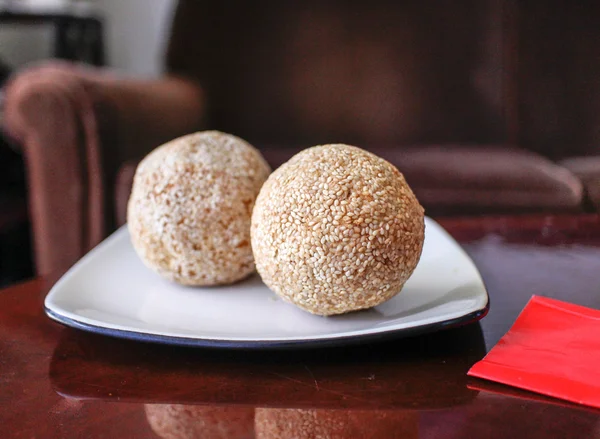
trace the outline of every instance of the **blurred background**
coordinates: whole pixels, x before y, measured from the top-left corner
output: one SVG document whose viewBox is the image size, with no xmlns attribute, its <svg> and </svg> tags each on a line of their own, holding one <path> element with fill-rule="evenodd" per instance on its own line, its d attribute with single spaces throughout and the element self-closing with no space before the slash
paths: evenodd
<svg viewBox="0 0 600 439">
<path fill-rule="evenodd" d="M 83 40 L 82 49 L 73 56 L 74 60 L 101 66 L 108 66 L 126 75 L 145 78 L 158 78 L 164 71 L 163 52 L 176 0 L 93 0 L 89 1 L 67 0 L 0 0 L 0 108 L 2 101 L 2 86 L 12 73 L 31 65 L 55 58 L 60 53 L 57 29 L 66 18 L 96 18 L 103 28 L 95 37 L 71 35 L 74 40 Z M 32 276 L 34 272 L 34 257 L 32 253 L 31 226 L 27 211 L 25 165 L 23 157 L 16 147 L 9 148 L 8 141 L 4 136 L 0 138 L 0 229 L 0 286 Z M 102 53 L 100 59 L 92 54 L 94 46 L 99 46 Z M 0 109 L 0 125 L 2 122 L 2 113 Z"/>
<path fill-rule="evenodd" d="M 383 156 L 400 169 L 430 216 L 591 214 L 600 209 L 600 2 L 589 0 L 469 0 L 407 1 L 307 0 L 302 2 L 222 0 L 0 0 L 0 285 L 35 275 L 60 274 L 125 221 L 127 201 L 136 165 L 144 155 L 166 141 L 197 130 L 218 129 L 243 137 L 260 149 L 274 169 L 303 147 L 338 142 L 354 144 Z"/>
<path fill-rule="evenodd" d="M 163 52 L 176 0 L 93 0 L 89 1 L 67 0 L 0 0 L 0 7 L 6 10 L 23 9 L 33 13 L 67 13 L 97 16 L 103 23 L 103 42 L 106 52 L 106 64 L 122 72 L 147 77 L 157 77 L 164 71 Z M 15 68 L 23 67 L 28 63 L 54 57 L 55 29 L 51 23 L 33 22 L 26 24 L 9 21 L 0 23 L 0 56 L 5 63 Z"/>
</svg>

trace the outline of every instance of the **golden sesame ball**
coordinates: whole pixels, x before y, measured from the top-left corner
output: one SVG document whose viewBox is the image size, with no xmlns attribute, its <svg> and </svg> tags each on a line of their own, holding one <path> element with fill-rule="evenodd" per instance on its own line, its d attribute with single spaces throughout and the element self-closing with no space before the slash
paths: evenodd
<svg viewBox="0 0 600 439">
<path fill-rule="evenodd" d="M 254 269 L 253 257 L 250 245 L 250 219 L 256 196 L 271 170 L 259 152 L 240 138 L 215 131 L 207 131 L 184 136 L 159 147 L 144 158 L 137 168 L 128 205 L 128 224 L 133 246 L 143 263 L 166 278 L 187 285 L 214 285 L 232 283 L 249 275 Z"/>
<path fill-rule="evenodd" d="M 259 193 L 252 216 L 252 247 L 258 272 L 267 286 L 284 299 L 311 313 L 322 315 L 339 314 L 375 306 L 391 298 L 400 291 L 419 261 L 424 239 L 424 211 L 400 172 L 387 161 L 359 148 L 341 144 L 315 146 L 301 152 L 271 174 Z"/>
<path fill-rule="evenodd" d="M 257 409 L 255 417 L 256 439 L 295 438 L 300 439 L 309 438 L 348 439 L 391 438 L 418 439 L 418 413 L 400 410 L 365 410 L 293 409 Z"/>
<path fill-rule="evenodd" d="M 151 428 L 160 438 L 167 439 L 246 439 L 254 436 L 254 408 L 242 407 L 214 406 L 159 404 L 146 404 L 145 408 L 146 416 Z"/>
</svg>

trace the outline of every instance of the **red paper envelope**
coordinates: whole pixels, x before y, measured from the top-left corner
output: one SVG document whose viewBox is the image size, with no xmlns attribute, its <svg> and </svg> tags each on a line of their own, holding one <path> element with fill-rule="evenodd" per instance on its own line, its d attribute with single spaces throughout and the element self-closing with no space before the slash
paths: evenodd
<svg viewBox="0 0 600 439">
<path fill-rule="evenodd" d="M 600 408 L 600 311 L 543 297 L 533 296 L 510 330 L 486 356 L 469 370 L 468 374 L 546 395 L 589 406 Z"/>
</svg>

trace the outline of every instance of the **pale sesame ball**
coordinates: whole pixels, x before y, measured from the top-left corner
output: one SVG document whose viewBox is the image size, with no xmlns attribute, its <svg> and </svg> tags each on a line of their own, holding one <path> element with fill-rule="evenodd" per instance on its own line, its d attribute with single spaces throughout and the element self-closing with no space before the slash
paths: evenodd
<svg viewBox="0 0 600 439">
<path fill-rule="evenodd" d="M 128 224 L 133 246 L 143 263 L 166 278 L 185 285 L 214 285 L 232 283 L 249 275 L 254 269 L 253 257 L 250 245 L 250 226 L 251 214 L 256 197 L 270 170 L 260 153 L 245 141 L 234 136 L 215 131 L 207 131 L 184 136 L 159 147 L 144 158 L 137 168 L 128 205 Z"/>
<path fill-rule="evenodd" d="M 252 247 L 257 269 L 266 285 L 284 299 L 311 313 L 322 315 L 332 315 L 373 307 L 391 298 L 400 291 L 419 261 L 424 239 L 424 211 L 400 172 L 387 161 L 359 148 L 341 144 L 312 147 L 301 152 L 271 174 L 259 193 L 252 216 Z"/>
</svg>

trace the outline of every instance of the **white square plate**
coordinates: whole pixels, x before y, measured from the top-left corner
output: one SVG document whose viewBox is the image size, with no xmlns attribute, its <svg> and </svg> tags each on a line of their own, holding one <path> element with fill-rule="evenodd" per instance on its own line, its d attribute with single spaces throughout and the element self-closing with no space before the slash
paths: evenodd
<svg viewBox="0 0 600 439">
<path fill-rule="evenodd" d="M 84 257 L 57 282 L 45 299 L 46 312 L 52 319 L 69 326 L 97 333 L 132 339 L 182 345 L 237 348 L 293 347 L 323 345 L 340 345 L 388 337 L 398 337 L 427 332 L 478 320 L 487 313 L 489 300 L 483 281 L 475 265 L 459 245 L 433 220 L 426 218 L 426 233 L 422 257 L 415 271 L 400 294 L 381 305 L 369 310 L 331 317 L 323 317 L 312 315 L 282 301 L 264 285 L 257 275 L 231 286 L 204 288 L 183 287 L 166 281 L 145 267 L 134 252 L 126 226 L 120 229 Z"/>
</svg>

